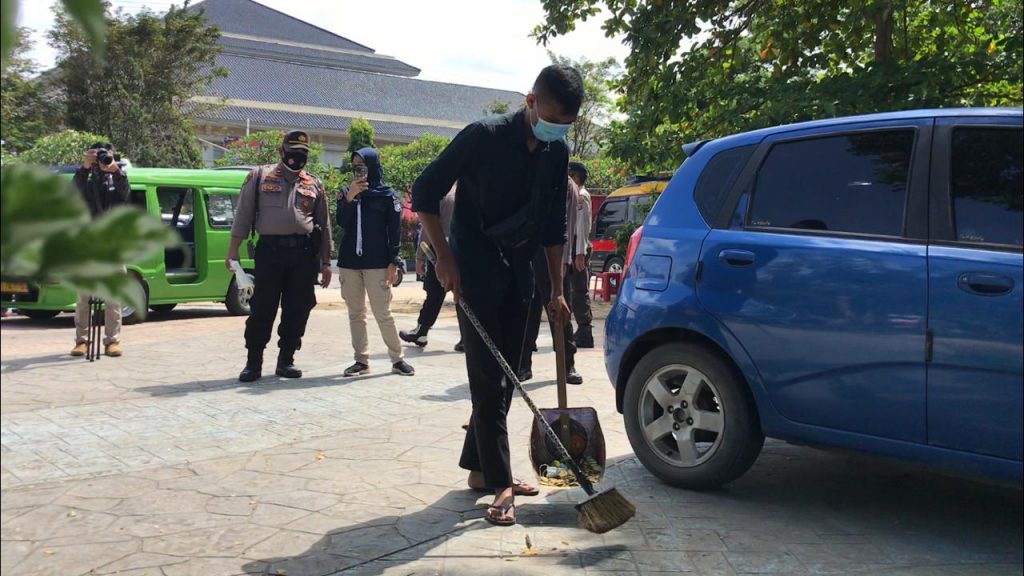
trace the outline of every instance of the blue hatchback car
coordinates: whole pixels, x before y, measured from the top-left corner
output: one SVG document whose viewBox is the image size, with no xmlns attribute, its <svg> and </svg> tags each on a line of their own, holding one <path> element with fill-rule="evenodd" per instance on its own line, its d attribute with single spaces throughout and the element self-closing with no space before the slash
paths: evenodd
<svg viewBox="0 0 1024 576">
<path fill-rule="evenodd" d="M 845 448 L 936 465 L 973 474 L 1016 479 L 1022 478 L 1022 379 L 1024 230 L 1022 109 L 946 109 L 858 116 L 775 127 L 687 145 L 685 160 L 630 243 L 621 291 L 606 323 L 606 364 L 635 454 L 650 471 L 668 483 L 686 488 L 709 488 L 735 480 L 755 462 L 766 436 L 798 443 Z"/>
</svg>

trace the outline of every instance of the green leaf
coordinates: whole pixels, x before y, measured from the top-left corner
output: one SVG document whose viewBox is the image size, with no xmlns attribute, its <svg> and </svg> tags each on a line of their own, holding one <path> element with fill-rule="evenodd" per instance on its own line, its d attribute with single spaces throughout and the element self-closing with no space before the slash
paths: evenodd
<svg viewBox="0 0 1024 576">
<path fill-rule="evenodd" d="M 47 276 L 56 276 L 86 280 L 97 280 L 116 275 L 124 264 L 141 260 L 166 247 L 172 247 L 180 244 L 180 238 L 157 218 L 135 207 L 123 206 L 110 211 L 83 227 L 63 231 L 50 237 L 43 246 L 42 254 L 44 264 L 40 272 Z"/>
<path fill-rule="evenodd" d="M 64 7 L 75 21 L 81 26 L 89 41 L 93 52 L 97 61 L 102 60 L 104 56 L 106 46 L 105 41 L 106 26 L 105 13 L 105 8 L 102 0 L 62 0 Z"/>
<path fill-rule="evenodd" d="M 16 164 L 2 167 L 0 198 L 0 259 L 3 276 L 34 276 L 39 270 L 39 249 L 47 237 L 82 225 L 88 221 L 88 211 L 79 194 L 67 180 L 40 168 L 27 165 Z"/>
</svg>

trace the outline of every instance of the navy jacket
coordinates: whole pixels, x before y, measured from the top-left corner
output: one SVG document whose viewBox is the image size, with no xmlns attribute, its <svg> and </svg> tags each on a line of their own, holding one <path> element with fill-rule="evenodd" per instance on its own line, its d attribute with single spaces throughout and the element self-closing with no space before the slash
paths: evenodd
<svg viewBox="0 0 1024 576">
<path fill-rule="evenodd" d="M 379 269 L 398 263 L 400 243 L 400 227 L 402 203 L 395 191 L 384 183 L 378 153 L 372 148 L 364 148 L 357 151 L 367 165 L 369 187 L 352 202 L 347 202 L 344 197 L 338 200 L 336 217 L 337 223 L 343 230 L 338 252 L 338 268 L 361 269 Z M 359 239 L 361 234 L 361 254 Z"/>
</svg>

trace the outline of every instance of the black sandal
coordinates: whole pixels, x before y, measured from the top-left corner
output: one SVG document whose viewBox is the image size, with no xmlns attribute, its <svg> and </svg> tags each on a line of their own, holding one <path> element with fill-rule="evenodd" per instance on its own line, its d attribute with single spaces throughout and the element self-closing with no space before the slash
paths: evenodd
<svg viewBox="0 0 1024 576">
<path fill-rule="evenodd" d="M 515 512 L 516 506 L 513 498 L 511 502 L 504 506 L 498 506 L 492 505 L 488 507 L 484 519 L 493 525 L 506 527 L 513 526 L 517 523 Z M 500 518 L 509 516 L 509 511 L 512 511 L 511 520 L 502 520 Z M 498 514 L 492 512 L 497 510 Z"/>
</svg>

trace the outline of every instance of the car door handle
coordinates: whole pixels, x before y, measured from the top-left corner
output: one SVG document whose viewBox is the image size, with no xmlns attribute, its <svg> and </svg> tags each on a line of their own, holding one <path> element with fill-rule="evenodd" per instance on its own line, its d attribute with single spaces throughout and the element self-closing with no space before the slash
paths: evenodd
<svg viewBox="0 0 1024 576">
<path fill-rule="evenodd" d="M 726 249 L 719 252 L 719 258 L 729 264 L 736 266 L 744 266 L 749 265 L 755 262 L 755 254 L 752 252 L 747 250 L 731 249 Z"/>
<path fill-rule="evenodd" d="M 976 273 L 964 273 L 959 275 L 958 280 L 958 286 L 963 290 L 970 293 L 989 296 L 1006 294 L 1013 290 L 1014 284 L 1013 279 L 1004 275 L 989 273 Z"/>
</svg>

